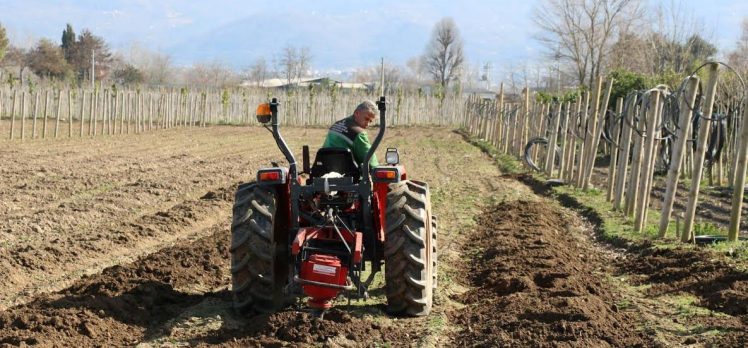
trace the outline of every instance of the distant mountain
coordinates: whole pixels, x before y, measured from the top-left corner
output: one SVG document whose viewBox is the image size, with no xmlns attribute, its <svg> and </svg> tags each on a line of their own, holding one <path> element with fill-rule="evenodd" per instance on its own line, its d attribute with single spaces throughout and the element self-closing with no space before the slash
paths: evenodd
<svg viewBox="0 0 748 348">
<path fill-rule="evenodd" d="M 385 18 L 381 15 L 370 15 L 337 17 L 328 15 L 302 13 L 298 14 L 291 12 L 281 16 L 253 15 L 216 28 L 212 30 L 167 47 L 167 51 L 176 59 L 176 64 L 189 64 L 195 61 L 211 61 L 219 57 L 236 68 L 241 68 L 251 65 L 255 59 L 262 56 L 271 64 L 274 57 L 278 56 L 282 48 L 287 44 L 297 47 L 309 47 L 312 55 L 312 68 L 320 70 L 337 69 L 345 70 L 354 67 L 377 65 L 381 56 L 394 64 L 404 64 L 409 58 L 422 54 L 430 35 L 431 25 L 422 25 L 399 18 Z"/>
</svg>

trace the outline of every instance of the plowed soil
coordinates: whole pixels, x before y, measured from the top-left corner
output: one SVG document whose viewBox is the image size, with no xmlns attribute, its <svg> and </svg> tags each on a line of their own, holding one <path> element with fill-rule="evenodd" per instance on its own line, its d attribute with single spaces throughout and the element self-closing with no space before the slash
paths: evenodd
<svg viewBox="0 0 748 348">
<path fill-rule="evenodd" d="M 284 162 L 270 134 L 262 128 L 216 127 L 157 131 L 138 135 L 24 142 L 0 141 L 0 217 L 0 307 L 0 346 L 273 346 L 593 346 L 744 345 L 746 328 L 745 274 L 725 262 L 652 249 L 644 245 L 616 248 L 594 240 L 599 224 L 582 210 L 565 208 L 541 196 L 548 191 L 513 177 L 502 177 L 490 159 L 449 129 L 440 128 L 396 128 L 389 130 L 381 147 L 398 147 L 409 176 L 430 183 L 434 213 L 440 219 L 440 279 L 431 316 L 423 318 L 395 318 L 384 313 L 384 295 L 374 289 L 371 300 L 339 304 L 320 321 L 299 305 L 271 315 L 238 315 L 232 311 L 228 249 L 232 199 L 238 183 L 252 181 L 257 170 L 273 161 Z M 656 301 L 670 293 L 685 293 L 695 297 L 694 305 L 709 311 L 686 318 Z M 298 154 L 302 144 L 319 145 L 325 129 L 284 129 L 284 137 Z M 692 332 L 670 324 L 688 319 L 707 329 Z M 685 257 L 693 266 L 679 267 Z"/>
<path fill-rule="evenodd" d="M 470 264 L 468 280 L 475 288 L 457 297 L 468 306 L 455 312 L 455 321 L 465 328 L 455 341 L 460 345 L 499 346 L 543 346 L 562 345 L 596 347 L 611 346 L 643 346 L 649 342 L 647 335 L 637 329 L 643 324 L 633 313 L 620 311 L 616 305 L 619 295 L 606 277 L 611 271 L 604 255 L 600 255 L 593 247 L 579 238 L 583 223 L 572 214 L 562 212 L 560 208 L 541 201 L 516 201 L 501 204 L 486 211 L 479 219 L 479 229 L 466 243 L 467 248 L 478 253 Z"/>
<path fill-rule="evenodd" d="M 644 322 L 656 343 L 661 344 L 679 343 L 683 345 L 744 347 L 748 342 L 748 265 L 727 255 L 720 256 L 703 249 L 683 247 L 660 249 L 647 242 L 602 239 L 602 219 L 592 208 L 581 205 L 574 197 L 563 194 L 555 198 L 563 205 L 571 209 L 592 224 L 594 232 L 590 235 L 601 247 L 614 250 L 614 255 L 605 262 L 613 267 L 612 275 L 635 289 L 623 287 L 623 303 L 620 298 L 618 302 L 627 307 L 638 307 L 639 316 Z M 540 195 L 551 196 L 551 185 L 540 181 L 529 175 L 510 176 L 526 184 Z"/>
<path fill-rule="evenodd" d="M 64 140 L 3 143 L 0 152 L 2 179 L 0 183 L 0 233 L 0 276 L 7 280 L 0 289 L 0 343 L 10 345 L 117 346 L 141 344 L 158 346 L 174 344 L 248 346 L 285 345 L 404 345 L 432 340 L 427 332 L 428 318 L 391 318 L 384 313 L 382 296 L 327 314 L 323 322 L 296 308 L 272 315 L 238 316 L 231 310 L 229 259 L 227 248 L 233 192 L 239 183 L 253 180 L 257 169 L 284 160 L 269 132 L 260 128 L 216 127 L 160 131 L 144 134 Z M 500 173 L 485 157 L 449 129 L 391 129 L 382 146 L 397 146 L 410 176 L 431 183 L 435 214 L 441 216 L 443 235 L 460 230 L 459 226 L 472 222 L 473 215 L 463 210 L 490 196 L 499 185 L 492 180 Z M 284 129 L 284 136 L 298 154 L 302 144 L 318 145 L 326 133 L 325 129 Z M 441 205 L 450 196 L 461 206 Z M 447 237 L 443 250 L 451 248 Z"/>
</svg>

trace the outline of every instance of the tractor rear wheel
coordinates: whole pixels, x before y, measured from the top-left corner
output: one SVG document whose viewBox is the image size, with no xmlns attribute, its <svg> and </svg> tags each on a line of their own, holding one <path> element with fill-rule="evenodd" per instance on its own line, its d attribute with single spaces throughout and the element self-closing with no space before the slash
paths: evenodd
<svg viewBox="0 0 748 348">
<path fill-rule="evenodd" d="M 433 289 L 433 276 L 432 223 L 430 201 L 428 186 L 424 183 L 411 181 L 403 181 L 390 185 L 390 191 L 387 196 L 386 226 L 386 238 L 384 246 L 386 293 L 389 312 L 395 314 L 405 314 L 415 316 L 428 315 L 432 307 Z"/>
<path fill-rule="evenodd" d="M 240 312 L 246 312 L 253 309 L 258 312 L 267 313 L 276 311 L 284 304 L 283 297 L 283 286 L 275 279 L 276 263 L 281 263 L 275 250 L 273 241 L 274 221 L 276 210 L 276 200 L 275 191 L 269 187 L 248 183 L 239 186 L 236 192 L 231 230 L 232 240 L 230 249 L 231 255 L 232 290 L 234 308 Z"/>
</svg>

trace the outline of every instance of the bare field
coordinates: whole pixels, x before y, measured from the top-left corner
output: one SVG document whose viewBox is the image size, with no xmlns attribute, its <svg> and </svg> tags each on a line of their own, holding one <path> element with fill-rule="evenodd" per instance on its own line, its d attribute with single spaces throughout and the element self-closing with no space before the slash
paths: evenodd
<svg viewBox="0 0 748 348">
<path fill-rule="evenodd" d="M 719 297 L 699 292 L 699 277 L 685 278 L 678 289 L 665 288 L 656 267 L 683 255 L 658 253 L 644 247 L 621 250 L 595 242 L 594 220 L 544 198 L 536 183 L 500 173 L 491 159 L 448 128 L 394 128 L 387 131 L 382 147 L 398 147 L 409 176 L 430 183 L 434 213 L 440 221 L 440 281 L 432 314 L 424 318 L 396 318 L 385 314 L 383 292 L 374 290 L 371 299 L 347 305 L 341 302 L 322 322 L 295 308 L 270 315 L 239 316 L 231 310 L 229 232 L 234 190 L 239 183 L 253 180 L 257 169 L 283 159 L 269 132 L 259 127 L 218 127 L 164 130 L 135 135 L 15 142 L 0 141 L 0 215 L 0 276 L 5 280 L 0 292 L 0 345 L 86 346 L 387 346 L 486 346 L 549 345 L 589 346 L 712 344 L 725 337 L 730 344 L 745 343 L 747 300 L 741 293 L 748 282 L 744 272 L 729 273 Z M 287 128 L 282 133 L 299 157 L 302 144 L 318 147 L 327 130 Z M 689 296 L 688 316 L 659 303 L 672 300 L 670 291 Z"/>
</svg>

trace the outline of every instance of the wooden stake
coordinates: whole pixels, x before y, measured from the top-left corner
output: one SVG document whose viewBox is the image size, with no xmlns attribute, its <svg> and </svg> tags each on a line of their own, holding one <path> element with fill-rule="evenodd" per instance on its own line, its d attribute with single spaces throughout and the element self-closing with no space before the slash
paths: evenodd
<svg viewBox="0 0 748 348">
<path fill-rule="evenodd" d="M 610 159 L 608 177 L 607 199 L 609 202 L 613 200 L 614 189 L 616 180 L 616 172 L 617 160 L 618 152 L 615 146 L 620 146 L 619 142 L 620 140 L 621 127 L 619 126 L 617 130 L 612 135 L 614 144 L 611 144 Z M 623 106 L 623 97 L 618 97 L 616 101 L 615 114 L 610 123 L 616 122 L 615 118 L 622 114 Z M 604 128 L 604 122 L 603 125 Z"/>
<path fill-rule="evenodd" d="M 676 194 L 678 181 L 687 144 L 687 139 L 691 133 L 691 118 L 696 96 L 696 90 L 700 79 L 694 75 L 688 78 L 683 97 L 678 100 L 680 113 L 679 118 L 678 131 L 672 153 L 670 167 L 668 171 L 666 190 L 663 201 L 658 234 L 659 238 L 665 237 L 669 223 Z"/>
<path fill-rule="evenodd" d="M 576 183 L 576 187 L 581 188 L 582 184 L 584 170 L 585 156 L 586 156 L 585 149 L 588 142 L 589 135 L 589 130 L 587 129 L 588 119 L 587 120 L 588 115 L 590 96 L 588 91 L 585 95 L 585 101 L 583 109 L 581 115 L 580 127 L 582 128 L 583 136 L 579 145 L 578 157 L 577 162 L 576 170 L 574 179 Z"/>
<path fill-rule="evenodd" d="M 743 200 L 746 181 L 746 167 L 748 167 L 748 110 L 747 112 L 748 104 L 744 102 L 742 109 L 743 114 L 742 121 L 739 146 L 737 149 L 735 172 L 734 176 L 732 202 L 730 224 L 728 230 L 728 241 L 737 241 L 740 226 Z"/>
<path fill-rule="evenodd" d="M 36 92 L 35 95 L 35 100 L 33 109 L 33 113 L 32 134 L 32 139 L 35 139 L 37 136 L 37 119 L 39 108 L 39 99 L 40 92 Z"/>
<path fill-rule="evenodd" d="M 23 141 L 25 137 L 25 131 L 26 111 L 26 93 L 22 91 L 21 106 L 21 140 Z"/>
<path fill-rule="evenodd" d="M 95 92 L 94 90 L 93 98 L 91 98 L 91 117 L 93 121 L 93 124 L 89 125 L 91 126 L 91 135 L 96 136 L 96 122 L 98 121 L 99 115 L 95 114 L 99 112 L 99 92 L 97 89 Z"/>
<path fill-rule="evenodd" d="M 634 215 L 635 209 L 638 199 L 638 190 L 642 167 L 642 149 L 644 140 L 642 134 L 636 133 L 634 136 L 634 141 L 631 167 L 630 180 L 628 184 L 626 195 L 625 208 L 626 215 L 630 217 Z M 644 117 L 640 117 L 638 122 L 634 122 L 634 125 L 638 130 L 641 126 L 641 119 Z M 643 107 L 638 110 L 639 114 L 646 111 Z M 642 105 L 646 103 L 645 99 Z"/>
<path fill-rule="evenodd" d="M 625 115 L 623 115 L 622 124 L 622 137 L 620 143 L 620 148 L 616 151 L 620 153 L 619 157 L 618 155 L 616 188 L 613 203 L 613 210 L 620 210 L 626 182 L 631 146 L 631 140 L 633 129 L 628 123 L 635 124 L 634 117 L 636 110 L 637 95 L 634 95 L 627 107 Z"/>
<path fill-rule="evenodd" d="M 551 126 L 549 143 L 547 149 L 546 169 L 546 173 L 549 178 L 553 176 L 553 172 L 556 156 L 556 150 L 558 139 L 558 129 L 560 125 L 560 121 L 562 114 L 562 107 L 563 103 L 559 102 L 557 105 L 556 115 Z"/>
<path fill-rule="evenodd" d="M 654 122 L 653 128 L 648 126 L 647 136 L 644 153 L 645 157 L 643 164 L 643 168 L 639 195 L 640 199 L 637 218 L 636 217 L 638 231 L 642 231 L 647 219 L 651 188 L 654 178 L 655 162 L 657 155 L 658 142 L 656 140 L 662 131 L 659 128 L 660 120 L 664 106 L 664 100 L 658 97 L 662 93 L 658 90 L 655 96 L 655 107 L 652 115 Z M 649 133 L 653 133 L 650 138 Z M 652 132 L 648 130 L 652 129 Z"/>
<path fill-rule="evenodd" d="M 72 114 L 73 106 L 72 101 L 71 90 L 67 90 L 68 110 L 68 117 L 67 115 L 69 128 L 68 131 L 68 138 L 72 137 L 73 125 L 73 121 Z"/>
<path fill-rule="evenodd" d="M 14 136 L 15 115 L 16 107 L 17 94 L 17 90 L 14 90 L 13 93 L 12 105 L 11 110 L 11 119 L 10 136 L 9 140 L 13 140 Z"/>
<path fill-rule="evenodd" d="M 49 90 L 45 90 L 45 96 L 44 117 L 44 122 L 42 130 L 42 139 L 46 138 L 46 134 L 48 118 L 49 102 Z"/>
<path fill-rule="evenodd" d="M 709 63 L 709 78 L 706 91 L 706 100 L 703 107 L 704 115 L 699 121 L 699 129 L 697 149 L 694 154 L 694 170 L 690 189 L 689 196 L 681 239 L 682 242 L 687 242 L 693 239 L 693 228 L 700 183 L 702 177 L 706 146 L 708 139 L 710 127 L 710 122 L 709 120 L 712 116 L 715 97 L 716 87 L 718 79 L 718 69 L 719 65 L 716 63 Z"/>
<path fill-rule="evenodd" d="M 599 105 L 599 101 L 602 83 L 602 77 L 600 77 L 598 81 L 598 88 L 594 114 L 596 119 L 593 122 L 593 129 L 591 143 L 587 157 L 587 167 L 585 175 L 583 179 L 582 188 L 586 190 L 589 186 L 597 155 L 597 150 L 602 133 L 602 129 L 604 125 L 604 120 L 608 105 L 614 79 L 609 79 L 602 105 Z"/>
<path fill-rule="evenodd" d="M 85 90 L 81 89 L 81 98 L 82 98 L 81 102 L 79 118 L 80 126 L 80 131 L 79 136 L 82 137 L 83 135 L 84 129 L 85 109 L 86 100 L 85 99 L 86 94 Z"/>
</svg>

